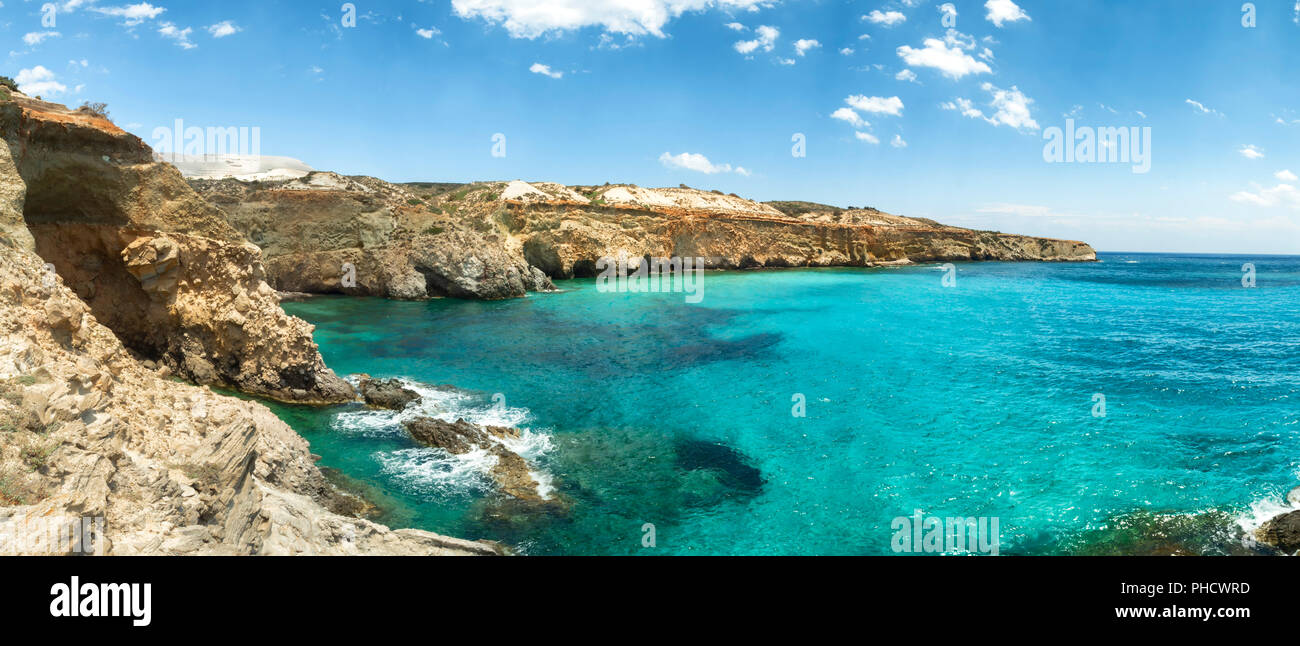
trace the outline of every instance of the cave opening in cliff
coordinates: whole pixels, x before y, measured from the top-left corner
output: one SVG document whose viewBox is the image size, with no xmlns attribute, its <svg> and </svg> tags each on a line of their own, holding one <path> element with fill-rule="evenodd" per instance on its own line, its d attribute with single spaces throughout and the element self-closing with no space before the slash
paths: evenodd
<svg viewBox="0 0 1300 646">
<path fill-rule="evenodd" d="M 159 323 L 166 315 L 164 306 L 154 300 L 129 270 L 122 253 L 137 235 L 120 226 L 108 223 L 105 218 L 90 217 L 88 222 L 76 217 L 87 205 L 79 201 L 83 196 L 66 193 L 66 188 L 39 182 L 29 182 L 23 217 L 34 239 L 38 255 L 52 266 L 67 287 L 89 306 L 96 320 L 112 330 L 125 346 L 143 358 L 156 361 L 162 358 L 167 348 Z"/>
</svg>

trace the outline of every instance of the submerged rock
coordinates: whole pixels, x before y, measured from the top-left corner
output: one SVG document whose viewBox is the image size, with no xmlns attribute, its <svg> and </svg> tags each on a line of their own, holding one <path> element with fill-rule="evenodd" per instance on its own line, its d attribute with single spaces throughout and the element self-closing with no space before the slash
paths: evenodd
<svg viewBox="0 0 1300 646">
<path fill-rule="evenodd" d="M 765 483 L 760 471 L 749 464 L 746 457 L 734 449 L 721 443 L 698 440 L 680 440 L 676 447 L 676 464 L 685 471 L 711 470 L 719 474 L 721 483 L 731 489 L 748 493 L 757 493 Z"/>
<path fill-rule="evenodd" d="M 1278 516 L 1266 522 L 1256 530 L 1255 535 L 1260 542 L 1277 548 L 1289 554 L 1300 551 L 1300 511 L 1293 511 Z"/>
<path fill-rule="evenodd" d="M 363 375 L 359 383 L 361 394 L 367 404 L 374 407 L 392 410 L 401 410 L 407 407 L 410 403 L 420 401 L 421 397 L 414 391 L 404 387 L 398 379 L 389 379 L 385 380 L 373 379 Z"/>
<path fill-rule="evenodd" d="M 489 474 L 503 493 L 524 502 L 543 504 L 559 503 L 558 499 L 545 497 L 540 490 L 540 485 L 533 476 L 526 461 L 498 440 L 519 438 L 519 432 L 512 428 L 475 425 L 461 418 L 453 423 L 433 418 L 421 417 L 405 423 L 406 428 L 417 442 L 458 455 L 478 449 L 485 450 L 498 459 Z"/>
</svg>

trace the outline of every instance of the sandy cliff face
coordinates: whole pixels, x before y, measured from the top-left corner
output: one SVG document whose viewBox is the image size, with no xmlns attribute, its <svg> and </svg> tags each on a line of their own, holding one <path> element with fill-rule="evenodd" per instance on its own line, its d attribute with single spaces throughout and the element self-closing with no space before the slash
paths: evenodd
<svg viewBox="0 0 1300 646">
<path fill-rule="evenodd" d="M 83 236 L 70 221 L 38 225 L 35 239 L 23 228 L 26 191 L 8 143 L 0 140 L 0 553 L 75 553 L 82 544 L 112 554 L 494 554 L 497 547 L 414 530 L 394 530 L 347 515 L 363 507 L 362 501 L 333 489 L 313 463 L 306 442 L 262 405 L 213 394 L 210 390 L 175 382 L 144 366 L 98 318 L 103 311 L 120 324 L 181 322 L 172 333 L 186 339 L 186 324 L 214 336 L 189 342 L 242 343 L 233 332 L 215 327 L 239 321 L 189 322 L 208 312 L 240 312 L 240 306 L 217 310 L 197 294 L 184 294 L 180 285 L 199 276 L 228 302 L 248 297 L 257 250 L 210 238 L 115 227 L 108 223 L 86 224 Z M 90 307 L 34 251 L 44 245 L 51 254 L 72 243 L 58 258 L 75 264 L 76 254 L 112 249 L 118 258 L 103 257 L 100 269 L 139 284 L 121 297 L 161 311 L 127 314 Z M 283 314 L 261 329 L 268 336 L 293 324 Z M 93 537 L 82 542 L 80 518 L 104 519 L 88 526 Z M 212 346 L 200 346 L 193 356 L 208 357 Z M 68 203 L 67 218 L 81 208 Z M 114 283 L 104 289 L 127 289 Z"/>
<path fill-rule="evenodd" d="M 703 257 L 709 269 L 818 266 L 867 266 L 891 263 L 979 260 L 1095 261 L 1095 252 L 1085 243 L 970 230 L 864 209 L 843 210 L 807 203 L 762 204 L 735 196 L 690 189 L 650 189 L 634 186 L 569 187 L 547 183 L 503 182 L 456 186 L 393 185 L 371 178 L 347 178 L 328 173 L 318 173 L 289 182 L 191 181 L 199 193 L 221 207 L 231 225 L 263 249 L 271 284 L 284 291 L 361 294 L 397 298 L 448 296 L 463 298 L 505 298 L 550 288 L 549 278 L 590 277 L 601 257 Z M 355 287 L 342 286 L 343 262 L 357 267 Z"/>
<path fill-rule="evenodd" d="M 37 252 L 104 324 L 141 358 L 166 364 L 174 373 L 199 383 L 227 386 L 287 401 L 315 403 L 348 401 L 354 397 L 351 388 L 324 365 L 306 322 L 284 315 L 274 291 L 267 286 L 259 252 L 212 205 L 195 193 L 172 166 L 153 162 L 150 148 L 104 119 L 16 94 L 0 106 L 0 133 L 11 153 L 12 166 L 25 188 L 26 201 L 19 212 Z"/>
</svg>

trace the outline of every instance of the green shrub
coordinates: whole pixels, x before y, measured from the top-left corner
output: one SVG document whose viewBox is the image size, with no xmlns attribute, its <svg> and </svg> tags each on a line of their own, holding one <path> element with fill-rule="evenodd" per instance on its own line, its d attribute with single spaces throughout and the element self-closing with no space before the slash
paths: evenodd
<svg viewBox="0 0 1300 646">
<path fill-rule="evenodd" d="M 48 463 L 49 456 L 53 454 L 60 446 L 60 442 L 54 441 L 44 445 L 32 443 L 26 446 L 21 450 L 21 456 L 24 462 L 34 470 L 39 470 L 45 467 Z"/>
<path fill-rule="evenodd" d="M 420 199 L 416 198 L 412 198 L 407 201 L 408 205 L 417 206 L 423 203 Z"/>
<path fill-rule="evenodd" d="M 21 505 L 27 505 L 26 497 L 21 490 L 21 484 L 17 481 L 18 477 L 9 472 L 0 472 L 0 505 L 6 506 Z"/>
<path fill-rule="evenodd" d="M 444 228 L 440 226 L 431 226 L 424 230 L 424 235 L 436 235 L 440 234 L 444 232 Z"/>
<path fill-rule="evenodd" d="M 11 91 L 18 91 L 18 87 L 15 81 L 10 78 L 6 76 L 0 76 L 0 87 L 3 87 Z"/>
</svg>

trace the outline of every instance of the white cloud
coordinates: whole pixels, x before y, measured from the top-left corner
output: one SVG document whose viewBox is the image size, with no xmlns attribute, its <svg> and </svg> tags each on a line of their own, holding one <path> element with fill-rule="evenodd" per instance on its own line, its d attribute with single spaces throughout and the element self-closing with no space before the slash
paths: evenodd
<svg viewBox="0 0 1300 646">
<path fill-rule="evenodd" d="M 420 37 L 426 39 L 432 39 L 436 35 L 442 34 L 440 30 L 434 27 L 428 28 L 416 28 L 416 34 Z"/>
<path fill-rule="evenodd" d="M 1014 85 L 1008 90 L 1000 89 L 987 82 L 980 87 L 992 96 L 988 105 L 994 109 L 992 116 L 988 116 L 980 109 L 976 108 L 970 100 L 959 97 L 952 102 L 941 104 L 940 108 L 959 112 L 964 116 L 983 120 L 995 126 L 1005 125 L 1023 131 L 1036 131 L 1041 128 L 1033 117 L 1030 106 L 1034 101 L 1025 95 Z"/>
<path fill-rule="evenodd" d="M 91 10 L 105 15 L 124 18 L 124 25 L 131 26 L 137 25 L 147 20 L 155 18 L 165 12 L 166 8 L 153 6 L 146 2 L 129 5 L 122 7 L 90 7 Z"/>
<path fill-rule="evenodd" d="M 756 28 L 757 39 L 745 41 L 739 41 L 734 44 L 734 49 L 738 52 L 742 54 L 748 55 L 761 48 L 764 52 L 769 52 L 773 50 L 776 41 L 779 37 L 779 30 L 774 27 L 764 25 Z"/>
<path fill-rule="evenodd" d="M 1298 25 L 1300 25 L 1300 0 L 1297 0 L 1294 6 L 1293 22 Z"/>
<path fill-rule="evenodd" d="M 880 143 L 879 139 L 869 132 L 863 131 L 872 125 L 858 115 L 859 111 L 871 114 L 876 114 L 892 116 L 901 116 L 905 105 L 897 96 L 891 97 L 869 97 L 861 95 L 853 95 L 846 98 L 845 102 L 849 107 L 842 107 L 834 111 L 830 116 L 834 119 L 846 122 L 857 131 L 853 134 L 858 140 L 875 145 Z"/>
<path fill-rule="evenodd" d="M 977 60 L 964 52 L 959 44 L 950 47 L 948 43 L 931 37 L 923 41 L 924 48 L 916 49 L 909 46 L 902 46 L 897 49 L 898 54 L 909 67 L 930 67 L 938 70 L 945 76 L 957 80 L 969 74 L 991 73 L 991 68 L 985 63 Z"/>
<path fill-rule="evenodd" d="M 854 48 L 848 47 L 844 47 L 839 50 L 840 55 L 849 56 L 855 53 Z"/>
<path fill-rule="evenodd" d="M 1237 152 L 1247 159 L 1262 159 L 1265 155 L 1256 145 L 1245 145 Z"/>
<path fill-rule="evenodd" d="M 1289 184 L 1279 184 L 1274 187 L 1266 189 L 1257 189 L 1257 192 L 1241 191 L 1228 196 L 1231 201 L 1263 207 L 1287 206 L 1294 209 L 1300 210 L 1300 194 L 1295 187 Z"/>
<path fill-rule="evenodd" d="M 940 5 L 938 9 L 941 14 L 941 21 L 945 19 L 952 24 L 956 24 L 955 22 L 958 13 L 955 7 L 952 3 L 945 3 Z"/>
<path fill-rule="evenodd" d="M 895 79 L 900 81 L 917 82 L 917 75 L 909 69 L 903 69 L 895 75 Z"/>
<path fill-rule="evenodd" d="M 948 29 L 945 34 L 944 41 L 948 46 L 967 50 L 971 50 L 975 48 L 976 44 L 973 37 L 953 29 Z"/>
<path fill-rule="evenodd" d="M 93 4 L 96 0 L 66 0 L 61 4 L 55 3 L 59 13 L 71 13 L 83 5 Z M 0 3 L 0 7 L 2 7 L 3 3 Z"/>
<path fill-rule="evenodd" d="M 211 25 L 206 28 L 210 35 L 214 38 L 221 38 L 230 36 L 243 30 L 228 19 L 227 20 Z"/>
<path fill-rule="evenodd" d="M 54 96 L 67 91 L 66 86 L 58 82 L 54 73 L 45 67 L 38 65 L 32 68 L 20 70 L 14 80 L 18 85 L 21 92 L 30 96 Z"/>
<path fill-rule="evenodd" d="M 808 50 L 819 48 L 822 46 L 820 42 L 814 39 L 800 39 L 794 44 L 797 55 L 804 56 Z"/>
<path fill-rule="evenodd" d="M 1013 86 L 1008 91 L 997 88 L 988 83 L 984 83 L 981 88 L 991 93 L 993 97 L 989 105 L 997 109 L 989 121 L 995 125 L 1006 125 L 1016 129 L 1029 130 L 1037 130 L 1041 127 L 1033 118 L 1029 105 L 1034 102 Z"/>
<path fill-rule="evenodd" d="M 193 30 L 188 27 L 180 29 L 170 22 L 162 22 L 157 32 L 164 37 L 176 41 L 176 45 L 184 49 L 192 49 L 198 46 L 189 41 L 189 37 Z"/>
<path fill-rule="evenodd" d="M 725 25 L 725 26 L 733 31 L 742 32 L 746 30 L 746 26 L 740 23 L 736 22 L 732 22 Z"/>
<path fill-rule="evenodd" d="M 862 112 L 895 116 L 902 116 L 904 105 L 899 97 L 870 97 L 859 95 L 853 95 L 845 99 L 846 103 L 853 108 Z"/>
<path fill-rule="evenodd" d="M 1190 98 L 1185 100 L 1185 103 L 1194 107 L 1199 112 L 1203 114 L 1210 114 L 1222 117 L 1224 115 L 1216 110 L 1209 108 L 1201 103 Z"/>
<path fill-rule="evenodd" d="M 691 153 L 682 153 L 676 156 L 666 152 L 660 156 L 659 161 L 666 167 L 672 169 L 683 169 L 707 174 L 734 173 L 748 177 L 751 173 L 743 167 L 733 167 L 729 164 L 714 165 L 708 158 L 701 154 Z"/>
<path fill-rule="evenodd" d="M 863 16 L 863 19 L 871 22 L 875 24 L 881 24 L 887 27 L 891 27 L 906 21 L 906 16 L 900 12 L 896 11 L 881 12 L 880 10 L 874 10 L 869 14 Z"/>
<path fill-rule="evenodd" d="M 904 148 L 908 145 L 906 141 L 902 139 L 901 135 L 895 134 L 893 138 L 890 143 L 891 146 L 897 148 Z"/>
<path fill-rule="evenodd" d="M 28 33 L 23 36 L 23 41 L 26 45 L 31 46 L 39 45 L 40 43 L 49 38 L 56 38 L 61 36 L 61 33 L 56 31 L 47 31 L 43 32 L 32 32 Z"/>
<path fill-rule="evenodd" d="M 1007 22 L 1015 22 L 1021 20 L 1033 20 L 1012 0 L 987 0 L 985 7 L 987 10 L 986 19 L 990 21 L 996 26 L 1000 28 Z"/>
<path fill-rule="evenodd" d="M 554 79 L 559 79 L 563 77 L 563 72 L 557 71 L 553 71 L 549 65 L 538 63 L 534 63 L 529 69 L 530 72 L 547 76 Z"/>
<path fill-rule="evenodd" d="M 1300 177 L 1288 170 L 1281 170 L 1274 174 L 1274 177 L 1283 182 L 1293 183 L 1299 181 L 1300 181 Z"/>
<path fill-rule="evenodd" d="M 451 0 L 452 11 L 463 19 L 480 18 L 491 24 L 503 26 L 512 37 L 533 39 L 548 33 L 576 30 L 588 27 L 598 27 L 609 33 L 666 37 L 663 28 L 672 20 L 687 12 L 715 9 L 752 11 L 774 4 L 775 0 L 486 0 Z"/>
<path fill-rule="evenodd" d="M 974 107 L 971 100 L 963 98 L 956 98 L 954 101 L 941 104 L 940 107 L 945 110 L 958 111 L 964 116 L 972 118 L 985 118 L 982 111 Z"/>
<path fill-rule="evenodd" d="M 841 107 L 832 113 L 831 116 L 833 119 L 842 120 L 856 128 L 863 128 L 868 127 L 871 125 L 864 120 L 853 110 L 847 107 Z"/>
<path fill-rule="evenodd" d="M 1022 217 L 1071 217 L 1066 215 L 1053 212 L 1052 208 L 1045 206 L 1008 203 L 995 203 L 976 209 L 976 213 L 1007 215 Z"/>
</svg>

